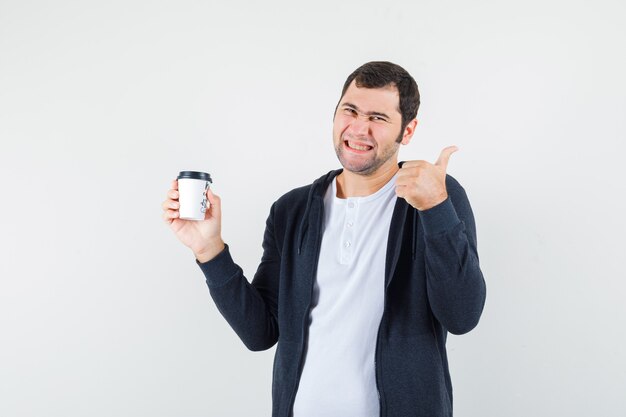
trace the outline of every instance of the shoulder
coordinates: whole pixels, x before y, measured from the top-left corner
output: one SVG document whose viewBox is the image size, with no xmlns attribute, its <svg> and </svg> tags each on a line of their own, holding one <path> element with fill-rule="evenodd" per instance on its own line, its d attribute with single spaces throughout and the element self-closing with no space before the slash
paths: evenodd
<svg viewBox="0 0 626 417">
<path fill-rule="evenodd" d="M 333 170 L 321 176 L 311 183 L 306 185 L 295 188 L 284 194 L 274 203 L 274 207 L 284 207 L 290 209 L 301 205 L 304 206 L 311 202 L 312 197 L 318 196 L 322 197 L 331 181 L 341 170 Z"/>
<path fill-rule="evenodd" d="M 309 184 L 304 186 L 298 187 L 289 191 L 276 200 L 274 205 L 280 207 L 287 207 L 295 205 L 299 203 L 305 204 L 308 196 L 311 191 L 313 184 Z"/>
<path fill-rule="evenodd" d="M 314 197 L 324 193 L 326 186 L 327 174 L 314 181 L 313 183 L 295 188 L 284 194 L 273 203 L 267 220 L 280 230 L 288 230 L 290 227 L 301 224 L 306 217 L 309 210 L 312 205 L 316 206 L 320 199 Z M 291 231 L 286 233 L 295 233 L 295 228 Z"/>
</svg>

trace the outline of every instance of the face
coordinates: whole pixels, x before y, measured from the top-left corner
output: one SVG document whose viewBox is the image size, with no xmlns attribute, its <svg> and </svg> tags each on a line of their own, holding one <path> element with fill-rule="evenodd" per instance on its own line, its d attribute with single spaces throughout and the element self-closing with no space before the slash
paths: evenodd
<svg viewBox="0 0 626 417">
<path fill-rule="evenodd" d="M 382 167 L 386 167 L 392 164 L 397 164 L 397 155 L 400 144 L 406 144 L 410 141 L 416 121 L 411 122 L 403 131 L 401 127 L 402 119 L 399 109 L 399 93 L 395 86 L 380 88 L 358 88 L 353 80 L 340 101 L 336 111 L 333 123 L 333 141 L 337 156 L 345 170 L 367 176 L 375 173 Z"/>
</svg>

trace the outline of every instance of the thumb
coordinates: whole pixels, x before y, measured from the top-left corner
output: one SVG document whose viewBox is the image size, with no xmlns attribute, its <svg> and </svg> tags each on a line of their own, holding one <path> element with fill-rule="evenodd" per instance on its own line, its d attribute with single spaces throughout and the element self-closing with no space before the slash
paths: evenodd
<svg viewBox="0 0 626 417">
<path fill-rule="evenodd" d="M 435 165 L 443 167 L 445 172 L 447 169 L 448 164 L 451 154 L 459 150 L 458 146 L 454 146 L 449 146 L 443 149 L 439 157 L 435 163 Z"/>
<path fill-rule="evenodd" d="M 210 212 L 211 217 L 221 218 L 221 200 L 219 196 L 213 193 L 210 187 L 207 190 L 207 198 L 210 204 Z M 209 212 L 209 210 L 207 210 L 207 215 Z"/>
</svg>

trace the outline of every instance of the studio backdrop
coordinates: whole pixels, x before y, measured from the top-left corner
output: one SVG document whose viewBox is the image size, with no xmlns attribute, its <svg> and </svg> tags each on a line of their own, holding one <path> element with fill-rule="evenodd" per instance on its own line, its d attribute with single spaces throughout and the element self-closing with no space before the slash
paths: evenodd
<svg viewBox="0 0 626 417">
<path fill-rule="evenodd" d="M 626 327 L 624 245 L 626 204 L 623 167 L 626 133 L 626 7 L 622 1 L 363 1 L 321 2 L 113 1 L 105 2 L 0 0 L 0 246 L 0 416 L 270 416 L 273 349 L 255 353 L 247 350 L 214 306 L 192 252 L 180 243 L 162 219 L 161 203 L 179 170 L 209 171 L 223 203 L 223 235 L 236 261 L 251 279 L 261 258 L 263 230 L 271 204 L 283 194 L 339 167 L 332 145 L 332 117 L 346 76 L 366 61 L 387 60 L 405 67 L 417 80 L 422 98 L 413 142 L 400 150 L 400 160 L 435 160 L 444 146 L 457 145 L 447 171 L 464 186 L 476 218 L 479 260 L 487 285 L 487 301 L 479 326 L 465 336 L 450 336 L 447 340 L 456 417 L 626 416 Z"/>
</svg>

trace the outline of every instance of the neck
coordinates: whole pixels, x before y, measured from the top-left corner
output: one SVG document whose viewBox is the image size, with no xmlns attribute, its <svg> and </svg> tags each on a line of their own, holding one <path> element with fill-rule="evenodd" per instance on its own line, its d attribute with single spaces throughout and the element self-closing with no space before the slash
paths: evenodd
<svg viewBox="0 0 626 417">
<path fill-rule="evenodd" d="M 386 164 L 373 173 L 367 176 L 354 173 L 345 169 L 336 177 L 337 187 L 337 198 L 360 197 L 367 196 L 373 194 L 382 188 L 398 172 L 399 168 L 396 160 L 391 164 Z"/>
</svg>

